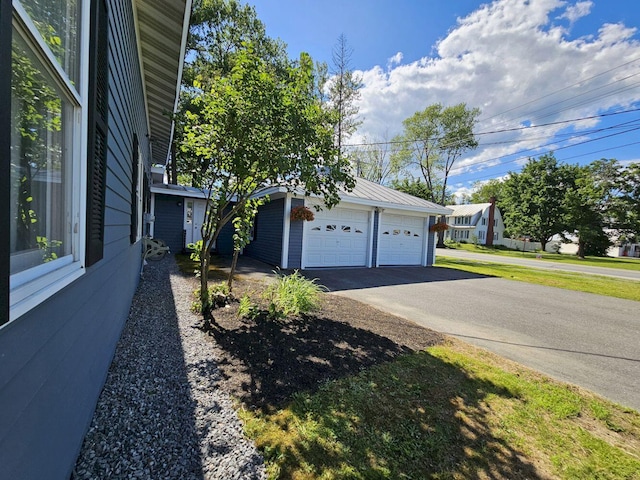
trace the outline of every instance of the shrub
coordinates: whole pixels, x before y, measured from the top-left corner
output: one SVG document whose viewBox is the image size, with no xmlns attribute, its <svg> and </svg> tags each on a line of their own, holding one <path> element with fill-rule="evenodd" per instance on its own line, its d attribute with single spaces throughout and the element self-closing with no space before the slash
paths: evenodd
<svg viewBox="0 0 640 480">
<path fill-rule="evenodd" d="M 326 288 L 315 283 L 317 279 L 311 280 L 307 279 L 296 270 L 293 274 L 287 275 L 283 275 L 276 272 L 276 282 L 270 285 L 265 292 L 265 297 L 269 302 L 269 316 L 272 317 L 297 315 L 318 309 L 320 305 L 320 295 Z"/>
<path fill-rule="evenodd" d="M 231 299 L 229 288 L 227 283 L 222 282 L 212 285 L 209 289 L 209 295 L 210 303 L 209 307 L 212 309 L 227 305 Z M 192 312 L 201 313 L 204 311 L 203 306 L 200 300 L 200 287 L 193 292 L 193 293 L 197 300 L 192 303 Z"/>
</svg>

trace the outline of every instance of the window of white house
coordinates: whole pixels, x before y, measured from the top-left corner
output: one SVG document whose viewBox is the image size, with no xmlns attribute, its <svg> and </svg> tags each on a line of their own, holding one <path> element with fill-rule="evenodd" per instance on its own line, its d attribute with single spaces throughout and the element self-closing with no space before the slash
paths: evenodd
<svg viewBox="0 0 640 480">
<path fill-rule="evenodd" d="M 481 225 L 485 226 L 487 224 L 487 220 L 486 217 L 482 217 L 481 221 Z"/>
<path fill-rule="evenodd" d="M 484 240 L 485 238 L 485 232 L 484 230 L 480 230 L 478 233 L 478 237 L 480 240 Z"/>
<path fill-rule="evenodd" d="M 82 169 L 80 147 L 86 134 L 81 122 L 83 102 L 79 88 L 81 75 L 80 58 L 80 1 L 51 0 L 47 1 L 24 0 L 13 4 L 11 103 L 10 230 L 8 234 L 10 249 L 11 320 L 16 318 L 77 277 L 80 272 L 83 244 L 80 225 L 80 192 L 86 185 L 80 175 Z"/>
</svg>

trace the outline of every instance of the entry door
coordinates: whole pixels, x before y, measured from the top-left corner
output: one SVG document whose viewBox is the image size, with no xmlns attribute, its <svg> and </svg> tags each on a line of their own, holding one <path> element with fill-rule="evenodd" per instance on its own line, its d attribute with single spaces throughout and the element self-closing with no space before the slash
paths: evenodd
<svg viewBox="0 0 640 480">
<path fill-rule="evenodd" d="M 206 206 L 206 201 L 197 199 L 186 199 L 185 203 L 184 218 L 184 227 L 186 234 L 186 244 L 195 243 L 200 240 L 202 240 L 202 234 L 201 229 L 204 218 Z"/>
</svg>

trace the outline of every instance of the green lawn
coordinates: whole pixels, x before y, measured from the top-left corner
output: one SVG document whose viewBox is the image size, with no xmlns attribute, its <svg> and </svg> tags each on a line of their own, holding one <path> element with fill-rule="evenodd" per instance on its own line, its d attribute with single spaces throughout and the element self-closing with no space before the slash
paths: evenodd
<svg viewBox="0 0 640 480">
<path fill-rule="evenodd" d="M 524 252 L 507 249 L 501 246 L 495 247 L 488 247 L 480 245 L 466 244 L 461 243 L 459 244 L 450 244 L 446 247 L 459 250 L 463 250 L 476 253 L 484 253 L 498 256 L 502 256 L 537 259 L 544 261 L 584 265 L 640 271 L 640 259 L 624 257 L 612 258 L 614 257 L 594 257 L 588 256 L 582 260 L 573 255 L 535 252 Z"/>
<path fill-rule="evenodd" d="M 640 413 L 609 402 L 579 388 L 560 383 L 487 352 L 457 341 L 451 341 L 417 353 L 403 355 L 396 360 L 362 371 L 359 375 L 325 383 L 315 394 L 301 393 L 285 408 L 274 413 L 239 410 L 247 433 L 264 453 L 269 479 L 462 479 L 481 478 L 640 479 Z"/>
<path fill-rule="evenodd" d="M 451 268 L 479 274 L 497 277 L 548 286 L 604 295 L 636 301 L 640 301 L 640 282 L 596 275 L 588 275 L 570 272 L 564 272 L 497 263 L 499 259 L 495 262 L 483 262 L 472 260 L 456 259 L 444 256 L 437 256 L 436 267 Z"/>
</svg>

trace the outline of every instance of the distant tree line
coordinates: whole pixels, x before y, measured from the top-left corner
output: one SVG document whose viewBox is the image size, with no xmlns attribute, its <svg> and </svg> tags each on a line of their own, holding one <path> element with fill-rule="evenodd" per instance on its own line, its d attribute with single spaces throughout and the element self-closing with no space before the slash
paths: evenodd
<svg viewBox="0 0 640 480">
<path fill-rule="evenodd" d="M 467 200 L 471 203 L 484 203 L 494 196 L 503 216 L 507 233 L 514 238 L 525 236 L 541 243 L 543 250 L 554 235 L 559 234 L 566 239 L 567 235 L 576 236 L 578 243 L 578 256 L 592 255 L 603 256 L 612 243 L 612 232 L 619 236 L 619 240 L 637 242 L 640 237 L 640 162 L 624 166 L 615 159 L 600 159 L 583 166 L 558 163 L 553 154 L 546 154 L 536 159 L 530 158 L 519 174 L 512 172 L 503 180 L 495 179 L 476 185 L 476 189 Z"/>
</svg>

